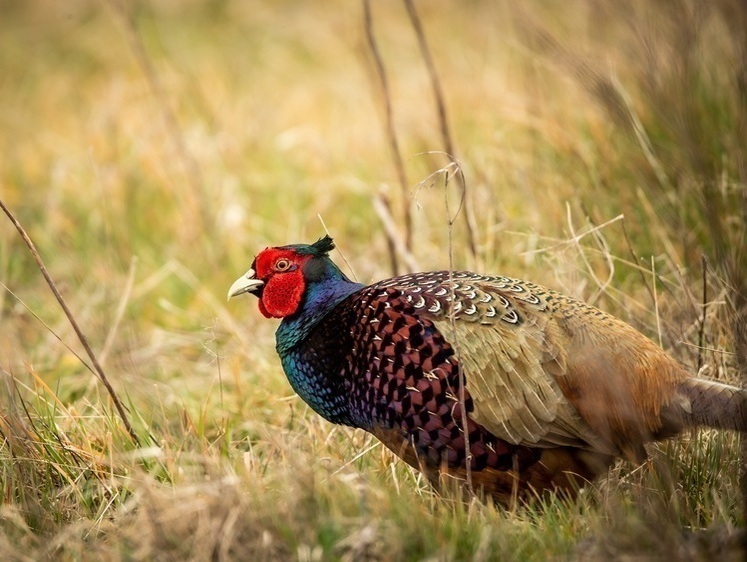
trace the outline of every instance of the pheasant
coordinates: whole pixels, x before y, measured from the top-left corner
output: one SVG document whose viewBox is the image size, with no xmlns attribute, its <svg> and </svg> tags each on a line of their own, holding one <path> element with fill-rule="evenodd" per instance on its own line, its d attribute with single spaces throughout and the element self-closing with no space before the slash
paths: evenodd
<svg viewBox="0 0 747 562">
<path fill-rule="evenodd" d="M 259 298 L 259 310 L 265 317 L 282 319 L 276 333 L 276 348 L 289 382 L 301 398 L 329 422 L 364 429 L 438 485 L 441 474 L 464 480 L 470 475 L 473 487 L 504 505 L 546 490 L 563 490 L 572 495 L 580 486 L 604 473 L 618 456 L 642 463 L 646 456 L 644 443 L 675 435 L 686 427 L 702 426 L 747 431 L 747 390 L 691 377 L 684 367 L 630 325 L 583 302 L 526 281 L 461 271 L 442 271 L 402 275 L 366 286 L 349 280 L 327 255 L 335 246 L 328 235 L 314 243 L 267 248 L 257 255 L 250 269 L 229 288 L 228 298 L 250 292 Z"/>
</svg>

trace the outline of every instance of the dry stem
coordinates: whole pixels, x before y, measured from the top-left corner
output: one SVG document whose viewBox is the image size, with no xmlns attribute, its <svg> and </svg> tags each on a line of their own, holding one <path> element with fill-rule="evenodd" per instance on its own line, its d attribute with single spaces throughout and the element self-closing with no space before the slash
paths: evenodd
<svg viewBox="0 0 747 562">
<path fill-rule="evenodd" d="M 140 442 L 127 416 L 125 408 L 111 385 L 96 356 L 93 352 L 85 336 L 56 286 L 44 264 L 34 244 L 20 223 L 0 199 L 0 206 L 19 232 L 34 258 L 41 272 L 52 291 L 90 359 L 96 374 L 104 385 L 112 400 L 127 431 L 135 444 L 139 446 Z"/>
<path fill-rule="evenodd" d="M 412 249 L 412 216 L 408 193 L 408 183 L 400 148 L 394 125 L 393 112 L 390 91 L 386 72 L 373 30 L 373 24 L 370 6 L 370 0 L 363 0 L 364 12 L 364 24 L 367 43 L 373 59 L 380 90 L 384 104 L 385 128 L 399 184 L 402 192 L 403 202 L 404 244 L 409 253 Z M 396 275 L 398 271 L 392 271 Z"/>
<path fill-rule="evenodd" d="M 455 149 L 448 121 L 445 102 L 442 87 L 418 13 L 412 0 L 404 0 L 410 20 L 416 35 L 421 54 L 429 76 L 436 106 L 440 130 L 445 153 L 452 162 L 457 163 Z M 469 250 L 474 259 L 477 254 L 474 219 L 469 202 L 465 192 L 463 203 L 465 224 L 467 231 L 467 239 Z M 466 193 L 466 186 L 462 184 L 462 188 Z"/>
</svg>

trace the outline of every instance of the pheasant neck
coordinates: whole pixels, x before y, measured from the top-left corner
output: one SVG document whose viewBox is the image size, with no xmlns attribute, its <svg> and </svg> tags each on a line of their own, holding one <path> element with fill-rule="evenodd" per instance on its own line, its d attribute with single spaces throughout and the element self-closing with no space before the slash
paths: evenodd
<svg viewBox="0 0 747 562">
<path fill-rule="evenodd" d="M 314 272 L 319 276 L 314 280 L 307 279 L 307 288 L 299 315 L 284 318 L 276 333 L 276 347 L 288 380 L 298 395 L 318 413 L 333 423 L 351 423 L 347 400 L 340 374 L 341 344 L 347 334 L 341 333 L 328 334 L 329 338 L 318 341 L 319 334 L 314 335 L 313 329 L 339 304 L 346 298 L 361 289 L 363 285 L 349 280 L 330 261 L 327 266 Z"/>
<path fill-rule="evenodd" d="M 281 356 L 307 337 L 314 326 L 336 306 L 348 296 L 364 287 L 364 285 L 350 280 L 329 260 L 325 260 L 324 269 L 315 272 L 317 279 L 307 279 L 307 289 L 300 307 L 300 312 L 293 316 L 284 318 L 276 332 L 276 349 Z"/>
</svg>

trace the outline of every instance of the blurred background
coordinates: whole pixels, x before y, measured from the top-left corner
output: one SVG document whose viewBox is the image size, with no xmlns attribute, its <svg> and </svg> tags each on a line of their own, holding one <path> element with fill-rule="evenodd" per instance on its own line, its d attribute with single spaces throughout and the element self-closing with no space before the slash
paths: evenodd
<svg viewBox="0 0 747 562">
<path fill-rule="evenodd" d="M 413 269 L 465 268 L 532 280 L 586 300 L 625 319 L 702 375 L 738 384 L 747 359 L 747 236 L 747 8 L 737 0 L 651 2 L 594 0 L 506 2 L 393 1 L 359 2 L 264 2 L 245 0 L 68 0 L 0 1 L 0 199 L 25 228 L 125 407 L 140 446 L 136 446 L 12 221 L 0 220 L 0 367 L 3 379 L 0 549 L 10 557 L 213 559 L 382 559 L 603 558 L 623 553 L 728 551 L 743 517 L 738 484 L 738 437 L 704 432 L 654 449 L 655 469 L 643 474 L 624 464 L 574 505 L 557 502 L 513 512 L 437 497 L 414 471 L 402 466 L 366 435 L 324 423 L 292 393 L 273 350 L 276 324 L 261 317 L 252 298 L 224 302 L 227 288 L 265 246 L 313 241 L 329 231 L 349 274 L 366 283 Z M 703 531 L 708 541 L 682 539 L 681 528 Z M 445 120 L 437 112 L 441 91 Z"/>
</svg>

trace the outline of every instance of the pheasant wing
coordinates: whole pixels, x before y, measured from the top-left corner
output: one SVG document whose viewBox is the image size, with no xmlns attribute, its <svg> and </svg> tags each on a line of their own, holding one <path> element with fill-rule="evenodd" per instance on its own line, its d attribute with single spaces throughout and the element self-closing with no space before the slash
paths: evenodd
<svg viewBox="0 0 747 562">
<path fill-rule="evenodd" d="M 560 329 L 549 314 L 545 314 L 547 303 L 522 283 L 507 278 L 479 276 L 468 272 L 439 272 L 426 277 L 420 274 L 398 278 L 396 286 L 422 317 L 429 318 L 443 335 L 457 349 L 457 358 L 465 374 L 466 385 L 473 400 L 474 410 L 469 417 L 498 437 L 510 443 L 547 447 L 571 445 L 612 453 L 616 447 L 590 428 L 558 385 L 558 378 L 566 374 L 567 360 L 563 346 L 559 345 Z"/>
</svg>

